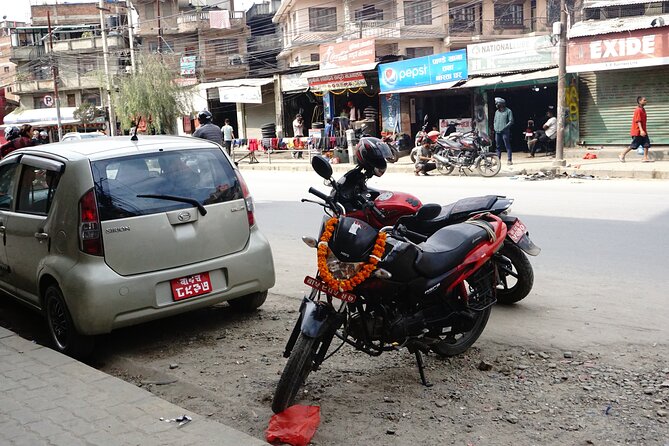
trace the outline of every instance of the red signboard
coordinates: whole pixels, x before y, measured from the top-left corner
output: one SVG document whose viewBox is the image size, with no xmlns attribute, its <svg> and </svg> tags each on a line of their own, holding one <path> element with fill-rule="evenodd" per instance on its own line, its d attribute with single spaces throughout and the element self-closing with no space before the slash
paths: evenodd
<svg viewBox="0 0 669 446">
<path fill-rule="evenodd" d="M 315 91 L 332 90 L 351 88 L 363 87 L 367 86 L 363 72 L 353 72 L 351 73 L 345 73 L 309 78 L 309 83 L 310 89 Z"/>
<path fill-rule="evenodd" d="M 568 47 L 567 72 L 597 71 L 654 66 L 669 64 L 669 29 L 665 28 L 660 29 L 653 28 L 620 33 L 574 38 L 569 40 Z"/>
<path fill-rule="evenodd" d="M 368 64 L 375 62 L 375 40 L 367 38 L 340 42 L 340 43 L 325 44 L 319 46 L 320 64 L 320 69 L 342 68 Z"/>
</svg>

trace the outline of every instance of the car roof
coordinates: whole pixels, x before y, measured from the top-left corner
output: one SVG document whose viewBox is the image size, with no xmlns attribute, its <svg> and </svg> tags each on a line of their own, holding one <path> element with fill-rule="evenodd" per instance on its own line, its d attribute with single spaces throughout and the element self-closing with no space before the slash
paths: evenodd
<svg viewBox="0 0 669 446">
<path fill-rule="evenodd" d="M 12 153 L 29 153 L 51 155 L 69 160 L 85 159 L 96 160 L 157 151 L 161 149 L 166 151 L 191 148 L 221 148 L 216 144 L 205 139 L 182 136 L 160 136 L 138 135 L 138 141 L 131 141 L 129 136 L 121 136 L 105 138 L 85 139 L 68 141 L 67 144 L 47 144 L 18 150 Z"/>
</svg>

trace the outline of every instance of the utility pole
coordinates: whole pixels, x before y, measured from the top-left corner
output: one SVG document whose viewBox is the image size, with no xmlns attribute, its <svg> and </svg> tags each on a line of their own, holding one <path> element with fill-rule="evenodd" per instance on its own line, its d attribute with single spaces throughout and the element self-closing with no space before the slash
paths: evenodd
<svg viewBox="0 0 669 446">
<path fill-rule="evenodd" d="M 133 26 L 132 12 L 134 8 L 131 1 L 129 0 L 128 1 L 127 15 L 129 28 L 129 39 L 130 55 L 132 74 L 136 74 L 136 67 L 134 45 L 134 30 Z"/>
<path fill-rule="evenodd" d="M 560 22 L 558 68 L 557 101 L 557 126 L 556 151 L 556 157 L 553 166 L 563 166 L 567 164 L 564 158 L 564 143 L 565 115 L 566 109 L 565 105 L 566 87 L 566 68 L 567 44 L 566 40 L 567 20 L 566 0 L 560 0 Z"/>
<path fill-rule="evenodd" d="M 158 52 L 161 56 L 162 58 L 162 38 L 163 40 L 162 34 L 161 19 L 161 15 L 160 6 L 161 0 L 156 0 L 157 6 L 157 15 L 158 37 L 158 44 L 157 48 Z"/>
<path fill-rule="evenodd" d="M 116 119 L 111 98 L 111 87 L 108 58 L 108 51 L 106 27 L 104 16 L 104 0 L 99 0 L 99 11 L 101 28 L 103 49 L 103 54 L 107 100 L 109 111 L 109 124 L 110 136 L 116 136 Z"/>
<path fill-rule="evenodd" d="M 52 73 L 54 85 L 54 90 L 57 120 L 58 136 L 59 141 L 62 140 L 63 135 L 63 131 L 61 119 L 60 106 L 60 99 L 58 89 L 58 68 L 55 63 L 54 59 L 53 44 L 53 35 L 51 25 L 50 12 L 51 11 L 47 10 L 47 19 L 49 40 L 50 54 L 50 58 L 52 69 Z"/>
</svg>

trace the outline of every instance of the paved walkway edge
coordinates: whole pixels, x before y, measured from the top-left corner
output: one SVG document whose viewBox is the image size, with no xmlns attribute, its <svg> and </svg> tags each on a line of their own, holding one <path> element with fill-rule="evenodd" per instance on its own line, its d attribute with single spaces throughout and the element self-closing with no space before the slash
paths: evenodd
<svg viewBox="0 0 669 446">
<path fill-rule="evenodd" d="M 106 374 L 73 359 L 20 337 L 12 332 L 0 327 L 0 445 L 102 445 L 106 446 L 121 445 L 185 445 L 254 446 L 268 443 L 175 405 L 131 384 Z M 192 418 L 192 422 L 177 428 L 177 423 L 161 421 L 161 417 L 172 420 L 185 414 Z"/>
</svg>

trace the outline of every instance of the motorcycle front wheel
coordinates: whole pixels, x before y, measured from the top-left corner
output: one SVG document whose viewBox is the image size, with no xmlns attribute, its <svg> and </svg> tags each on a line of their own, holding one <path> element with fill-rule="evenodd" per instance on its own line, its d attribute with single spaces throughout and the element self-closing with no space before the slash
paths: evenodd
<svg viewBox="0 0 669 446">
<path fill-rule="evenodd" d="M 272 403 L 272 409 L 274 413 L 280 413 L 293 404 L 300 388 L 305 382 L 313 367 L 313 361 L 318 345 L 317 339 L 305 335 L 301 332 L 292 350 L 290 356 L 281 376 L 274 395 Z"/>
<path fill-rule="evenodd" d="M 437 162 L 437 169 L 441 175 L 448 175 L 453 172 L 454 168 L 454 165 L 450 164 L 440 163 L 442 162 Z"/>
<path fill-rule="evenodd" d="M 500 256 L 496 263 L 500 279 L 500 283 L 497 287 L 497 301 L 499 304 L 508 305 L 518 302 L 526 297 L 532 289 L 534 277 L 532 265 L 523 251 L 518 246 L 506 241 L 496 256 Z"/>
<path fill-rule="evenodd" d="M 490 306 L 482 311 L 475 312 L 476 319 L 471 330 L 464 333 L 440 335 L 441 341 L 432 345 L 431 348 L 435 353 L 443 357 L 449 357 L 458 355 L 464 352 L 472 346 L 481 335 L 487 324 L 491 311 L 492 307 Z"/>
<path fill-rule="evenodd" d="M 484 177 L 492 177 L 496 175 L 500 172 L 501 168 L 501 163 L 499 157 L 495 154 L 488 153 L 479 158 L 476 167 L 477 171 Z"/>
</svg>

